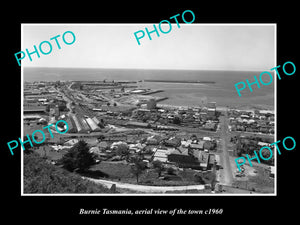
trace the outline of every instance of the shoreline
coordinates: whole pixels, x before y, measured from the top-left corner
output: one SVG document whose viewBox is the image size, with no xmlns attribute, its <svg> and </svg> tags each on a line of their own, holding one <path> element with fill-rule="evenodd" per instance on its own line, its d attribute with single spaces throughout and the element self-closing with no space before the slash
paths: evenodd
<svg viewBox="0 0 300 225">
<path fill-rule="evenodd" d="M 271 112 L 275 113 L 275 110 L 270 107 L 266 107 L 248 106 L 236 106 L 232 107 L 228 106 L 217 106 L 216 109 L 218 111 L 225 111 L 229 109 L 254 112 L 254 110 L 260 110 L 273 111 Z M 192 106 L 180 105 L 162 104 L 157 104 L 157 107 L 168 108 L 174 109 L 187 108 L 202 107 L 204 106 Z"/>
</svg>

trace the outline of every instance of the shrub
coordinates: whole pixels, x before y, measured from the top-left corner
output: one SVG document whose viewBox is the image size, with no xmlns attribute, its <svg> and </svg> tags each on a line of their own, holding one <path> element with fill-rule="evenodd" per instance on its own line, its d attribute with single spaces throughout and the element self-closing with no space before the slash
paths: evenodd
<svg viewBox="0 0 300 225">
<path fill-rule="evenodd" d="M 79 171 L 84 171 L 94 164 L 93 154 L 89 152 L 89 149 L 86 142 L 82 141 L 80 141 L 74 145 L 63 157 L 60 162 L 63 166 L 66 169 L 72 172 L 76 169 L 81 170 Z"/>
<path fill-rule="evenodd" d="M 109 189 L 106 188 L 100 185 L 87 180 L 83 180 L 79 175 L 71 173 L 63 169 L 46 162 L 47 161 L 35 153 L 29 154 L 24 154 L 24 193 L 110 193 Z"/>
</svg>

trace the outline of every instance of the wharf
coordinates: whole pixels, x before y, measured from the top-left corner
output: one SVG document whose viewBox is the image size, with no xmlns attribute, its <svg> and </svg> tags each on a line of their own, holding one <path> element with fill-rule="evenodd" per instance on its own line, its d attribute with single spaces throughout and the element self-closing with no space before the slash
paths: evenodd
<svg viewBox="0 0 300 225">
<path fill-rule="evenodd" d="M 153 90 L 149 91 L 141 94 L 144 95 L 148 95 L 157 93 L 164 92 L 164 90 Z"/>
</svg>

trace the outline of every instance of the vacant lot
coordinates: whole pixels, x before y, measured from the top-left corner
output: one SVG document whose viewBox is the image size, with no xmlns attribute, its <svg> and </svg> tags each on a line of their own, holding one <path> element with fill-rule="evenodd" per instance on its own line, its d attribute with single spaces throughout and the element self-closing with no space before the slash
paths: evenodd
<svg viewBox="0 0 300 225">
<path fill-rule="evenodd" d="M 199 180 L 195 179 L 195 175 L 196 171 L 189 169 L 182 171 L 177 171 L 172 174 L 169 174 L 165 171 L 162 172 L 162 177 L 165 177 L 165 179 L 159 179 L 157 171 L 153 169 L 145 169 L 139 176 L 139 184 L 159 186 L 174 186 L 191 185 L 195 185 L 200 184 Z M 121 182 L 137 184 L 136 176 L 132 174 L 130 165 L 126 164 L 126 162 L 106 162 L 104 161 L 91 167 L 90 170 L 91 173 L 86 175 L 96 178 L 107 178 L 111 180 L 121 181 Z M 209 171 L 203 178 L 203 183 L 210 183 L 213 177 Z"/>
<path fill-rule="evenodd" d="M 100 171 L 111 179 L 120 179 L 123 181 L 127 179 L 132 179 L 133 177 L 132 173 L 130 171 L 130 166 L 127 164 L 123 162 L 107 162 L 103 161 L 98 164 L 94 165 L 89 169 L 92 171 Z"/>
<path fill-rule="evenodd" d="M 274 179 L 269 177 L 269 172 L 265 169 L 262 167 L 257 167 L 259 166 L 252 168 L 257 171 L 255 175 L 254 174 L 248 175 L 248 176 L 241 179 L 235 179 L 235 180 L 232 185 L 234 187 L 245 189 L 261 193 L 274 193 Z"/>
</svg>

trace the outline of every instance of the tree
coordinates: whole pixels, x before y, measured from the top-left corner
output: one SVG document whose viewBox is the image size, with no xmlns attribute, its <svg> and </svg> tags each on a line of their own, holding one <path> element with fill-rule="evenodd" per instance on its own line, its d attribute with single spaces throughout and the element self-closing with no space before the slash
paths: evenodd
<svg viewBox="0 0 300 225">
<path fill-rule="evenodd" d="M 64 168 L 72 172 L 76 169 L 80 171 L 84 171 L 88 169 L 93 163 L 94 165 L 94 159 L 92 153 L 89 152 L 89 147 L 88 147 L 86 142 L 81 140 L 73 146 L 63 157 L 61 160 L 63 167 Z"/>
<path fill-rule="evenodd" d="M 152 162 L 153 168 L 157 171 L 158 175 L 159 178 L 161 175 L 162 170 L 163 172 L 164 167 L 162 162 L 158 160 L 156 160 Z"/>
<path fill-rule="evenodd" d="M 167 169 L 167 173 L 170 175 L 174 175 L 175 171 L 172 167 L 170 167 Z"/>
<path fill-rule="evenodd" d="M 47 105 L 46 106 L 45 110 L 48 114 L 50 111 L 50 105 L 49 104 Z"/>
<path fill-rule="evenodd" d="M 255 155 L 254 154 L 255 149 L 256 151 L 256 146 L 250 145 L 248 145 L 247 148 L 248 148 L 247 153 L 248 154 L 251 156 Z"/>
<path fill-rule="evenodd" d="M 177 116 L 176 115 L 173 119 L 173 123 L 176 124 L 180 124 L 181 123 L 181 119 Z"/>
<path fill-rule="evenodd" d="M 127 156 L 129 153 L 129 149 L 127 144 L 122 143 L 118 145 L 116 149 L 116 154 L 122 156 Z"/>
<path fill-rule="evenodd" d="M 136 177 L 137 183 L 139 183 L 139 175 L 143 173 L 143 172 L 146 168 L 145 162 L 141 161 L 139 158 L 135 158 L 134 160 L 134 164 L 131 167 L 131 171 Z"/>
<path fill-rule="evenodd" d="M 265 163 L 270 165 L 274 164 L 274 157 L 272 157 L 270 159 L 271 154 L 271 152 L 269 150 L 263 149 L 261 152 L 263 158 L 267 158 L 266 159 L 270 158 L 269 160 L 265 161 Z"/>
<path fill-rule="evenodd" d="M 201 172 L 194 174 L 194 178 L 196 182 L 201 184 L 205 184 L 204 179 L 203 181 L 203 176 L 202 172 Z"/>
<path fill-rule="evenodd" d="M 205 141 L 203 145 L 203 148 L 208 150 L 212 150 L 213 145 L 212 144 L 210 141 Z"/>
<path fill-rule="evenodd" d="M 270 151 L 269 151 L 265 149 L 264 148 L 261 152 L 261 154 L 263 157 L 264 158 L 269 158 L 271 155 Z"/>
<path fill-rule="evenodd" d="M 242 156 L 242 151 L 239 149 L 236 150 L 236 155 L 240 157 Z"/>
<path fill-rule="evenodd" d="M 237 139 L 234 149 L 236 155 L 241 156 L 242 152 L 242 148 L 240 138 L 237 138 Z"/>
<path fill-rule="evenodd" d="M 98 138 L 99 141 L 103 141 L 105 138 L 105 136 L 101 134 L 100 134 Z"/>
<path fill-rule="evenodd" d="M 145 115 L 145 116 L 142 117 L 142 122 L 146 123 L 149 118 L 149 117 Z"/>
<path fill-rule="evenodd" d="M 198 142 L 198 139 L 196 135 L 197 134 L 192 134 L 190 138 L 192 141 L 197 140 Z"/>
</svg>

